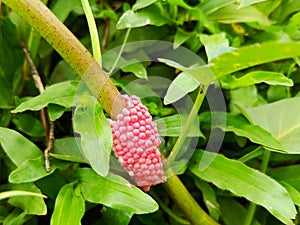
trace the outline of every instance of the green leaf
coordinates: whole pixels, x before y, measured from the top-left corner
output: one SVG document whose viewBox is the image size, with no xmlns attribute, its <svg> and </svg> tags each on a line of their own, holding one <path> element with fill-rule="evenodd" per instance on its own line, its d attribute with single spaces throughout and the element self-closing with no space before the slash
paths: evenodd
<svg viewBox="0 0 300 225">
<path fill-rule="evenodd" d="M 124 225 L 128 225 L 133 215 L 133 213 L 129 211 L 127 211 L 115 209 L 108 207 L 104 207 L 104 209 L 102 209 L 102 213 L 101 224 L 113 224 Z"/>
<path fill-rule="evenodd" d="M 227 123 L 225 128 L 223 124 L 216 123 L 214 128 L 218 127 L 219 128 L 227 132 L 234 132 L 236 135 L 248 138 L 250 140 L 253 142 L 269 148 L 275 151 L 286 152 L 285 148 L 281 145 L 281 143 L 277 140 L 267 131 L 258 126 L 252 125 L 240 116 L 236 116 L 226 113 L 226 115 L 223 114 L 225 113 L 217 112 L 205 112 L 200 115 L 200 119 L 201 123 L 205 124 L 206 123 L 211 124 L 211 117 L 216 118 L 216 120 L 224 118 L 225 115 L 227 119 Z"/>
<path fill-rule="evenodd" d="M 251 119 L 254 124 L 259 126 L 268 131 L 284 146 L 288 153 L 294 154 L 296 153 L 300 153 L 299 144 L 300 146 L 300 118 L 297 112 L 300 112 L 300 98 L 294 98 L 286 99 L 282 100 L 272 103 L 256 107 L 245 109 L 247 114 Z"/>
<path fill-rule="evenodd" d="M 19 115 L 14 115 L 13 119 L 12 120 L 18 129 L 24 133 L 33 137 L 42 137 L 46 135 L 46 132 L 44 127 L 40 120 L 29 114 L 21 114 Z"/>
<path fill-rule="evenodd" d="M 247 210 L 244 206 L 234 199 L 232 198 L 228 198 L 222 197 L 218 199 L 220 204 L 220 209 L 222 216 L 222 220 L 224 221 L 226 225 L 239 225 L 243 223 L 247 215 Z M 256 220 L 254 218 L 251 224 L 252 225 L 260 225 L 260 223 Z"/>
<path fill-rule="evenodd" d="M 193 91 L 200 85 L 199 82 L 192 77 L 188 74 L 184 72 L 181 72 L 181 73 L 177 75 L 177 77 L 173 80 L 168 89 L 165 97 L 164 98 L 164 104 L 170 104 L 175 102 L 183 97 L 188 94 L 188 93 Z"/>
<path fill-rule="evenodd" d="M 280 182 L 283 187 L 285 187 L 285 188 L 289 193 L 289 194 L 295 205 L 300 206 L 300 192 L 295 188 L 287 183 L 283 182 Z"/>
<path fill-rule="evenodd" d="M 241 8 L 236 4 L 232 4 L 224 7 L 214 12 L 209 14 L 208 18 L 211 20 L 216 21 L 220 23 L 224 23 L 228 24 L 235 23 L 256 22 L 257 22 L 262 25 L 270 25 L 270 21 L 267 19 L 269 18 L 256 8 L 252 6 L 249 6 Z"/>
<path fill-rule="evenodd" d="M 47 172 L 45 168 L 45 161 L 44 156 L 40 156 L 40 157 L 33 159 L 29 159 L 25 161 L 20 165 L 19 164 L 18 168 L 12 171 L 9 176 L 9 182 L 14 183 L 22 183 L 35 181 L 47 176 L 53 173 L 55 169 L 65 169 L 70 165 L 67 163 L 65 163 L 61 161 L 55 160 L 50 159 L 51 165 L 51 171 Z"/>
<path fill-rule="evenodd" d="M 52 157 L 63 160 L 74 162 L 83 163 L 87 163 L 85 159 L 83 157 L 81 153 L 77 142 L 75 138 L 73 137 L 66 137 L 68 138 L 57 139 L 55 140 L 53 149 L 52 150 L 50 154 Z"/>
<path fill-rule="evenodd" d="M 144 67 L 141 62 L 137 62 L 126 66 L 122 68 L 122 71 L 126 72 L 130 72 L 134 73 L 136 77 L 141 78 L 147 79 L 147 72 L 145 68 Z"/>
<path fill-rule="evenodd" d="M 135 4 L 134 4 L 132 8 L 135 12 L 136 11 L 140 9 L 144 8 L 152 4 L 158 0 L 137 0 Z"/>
<path fill-rule="evenodd" d="M 182 44 L 188 40 L 193 34 L 194 33 L 189 33 L 178 27 L 174 38 L 173 48 L 176 49 Z"/>
<path fill-rule="evenodd" d="M 17 132 L 13 130 L 6 128 L 0 127 L 0 142 L 2 147 L 5 152 L 13 162 L 15 165 L 19 166 L 25 161 L 29 159 L 33 159 L 43 155 L 39 148 L 34 144 Z"/>
<path fill-rule="evenodd" d="M 162 26 L 163 25 L 169 22 L 161 13 L 156 13 L 160 11 L 160 9 L 155 5 L 150 5 L 150 6 L 146 8 L 141 11 L 137 11 L 129 10 L 124 13 L 122 15 L 117 23 L 117 28 L 120 29 L 133 28 L 138 27 L 142 27 L 148 25 Z"/>
<path fill-rule="evenodd" d="M 227 40 L 226 35 L 224 32 L 222 33 L 210 35 L 202 34 L 199 36 L 200 40 L 203 44 L 205 47 L 206 54 L 208 58 L 208 62 L 209 62 L 214 58 L 218 57 L 220 55 L 224 54 L 224 53 L 233 51 L 235 48 L 230 47 L 228 39 Z"/>
<path fill-rule="evenodd" d="M 85 212 L 85 205 L 83 197 L 81 194 L 80 185 L 79 185 L 75 183 L 70 183 L 65 185 L 61 188 L 61 189 L 56 199 L 55 204 L 54 211 L 51 218 L 51 225 L 64 224 L 80 225 L 81 224 L 81 220 Z"/>
<path fill-rule="evenodd" d="M 288 58 L 292 58 L 296 57 L 300 55 L 300 42 L 264 42 L 266 43 L 261 43 L 242 47 L 238 49 L 228 53 L 223 54 L 218 57 L 213 59 L 211 62 L 214 65 L 211 68 L 218 79 L 225 75 L 247 68 L 264 63 L 271 62 Z"/>
<path fill-rule="evenodd" d="M 52 85 L 46 89 L 43 93 L 24 102 L 19 105 L 16 109 L 12 110 L 12 113 L 16 113 L 25 111 L 26 110 L 32 110 L 34 111 L 39 110 L 45 107 L 50 103 L 60 105 L 69 108 L 74 105 L 74 98 L 77 88 L 78 82 L 76 81 L 65 81 L 67 82 L 63 82 Z"/>
<path fill-rule="evenodd" d="M 15 208 L 5 219 L 3 225 L 18 225 L 23 223 L 25 223 L 23 222 L 27 220 L 25 219 L 27 215 L 24 211 L 18 208 Z"/>
<path fill-rule="evenodd" d="M 101 106 L 95 97 L 85 94 L 79 97 L 79 103 L 74 112 L 73 119 L 74 131 L 80 134 L 80 141 L 83 155 L 87 160 L 90 164 L 93 169 L 99 174 L 103 176 L 107 176 L 109 169 L 109 163 L 110 155 L 112 147 L 112 134 L 111 129 L 109 123 L 104 114 L 103 110 Z"/>
<path fill-rule="evenodd" d="M 32 183 L 24 183 L 20 184 L 9 184 L 10 189 L 12 190 L 25 191 L 37 193 L 40 196 L 28 196 L 30 195 L 24 196 L 19 196 L 11 197 L 7 202 L 14 206 L 23 209 L 27 214 L 42 215 L 46 215 L 47 211 L 47 207 L 43 199 L 43 197 L 40 190 Z"/>
<path fill-rule="evenodd" d="M 73 9 L 77 7 L 81 6 L 81 1 L 79 0 L 73 0 L 71 1 L 56 1 L 54 5 L 51 7 L 51 11 L 55 14 L 57 18 L 64 22 Z"/>
<path fill-rule="evenodd" d="M 216 194 L 213 188 L 207 183 L 197 178 L 198 179 L 194 179 L 195 184 L 197 187 L 197 188 L 201 190 L 204 202 L 208 210 L 210 215 L 213 219 L 217 221 L 219 220 L 220 208 L 219 204 L 217 201 Z M 223 219 L 223 214 L 222 217 Z"/>
<path fill-rule="evenodd" d="M 177 137 L 181 134 L 183 127 L 186 122 L 188 115 L 183 115 L 177 114 L 171 116 L 160 118 L 155 120 L 160 136 L 166 136 Z M 201 131 L 198 126 L 191 126 L 187 135 L 189 137 L 204 137 L 203 133 Z"/>
<path fill-rule="evenodd" d="M 100 203 L 115 209 L 118 209 L 140 214 L 148 213 L 156 211 L 158 207 L 157 203 L 149 196 L 136 187 L 129 184 L 128 181 L 118 176 L 109 173 L 106 177 L 99 176 L 92 170 L 88 168 L 84 168 L 82 169 L 77 169 L 72 176 L 76 179 L 78 179 L 81 185 L 84 198 L 88 201 L 96 203 Z"/>
<path fill-rule="evenodd" d="M 10 86 L 7 80 L 2 76 L 1 71 L 1 64 L 0 66 L 0 91 L 1 89 L 0 96 L 0 108 L 7 109 L 11 109 L 12 107 L 13 100 L 12 96 L 13 96 L 12 92 L 10 88 Z"/>
<path fill-rule="evenodd" d="M 11 190 L 13 191 L 9 191 L 1 192 L 0 195 L 0 200 L 1 200 L 12 197 L 21 196 L 33 196 L 38 197 L 47 198 L 47 196 L 34 192 L 24 191 Z"/>
<path fill-rule="evenodd" d="M 214 75 L 210 69 L 209 65 L 198 65 L 200 64 L 193 65 L 189 67 L 184 66 L 174 61 L 168 59 L 162 58 L 158 58 L 159 61 L 164 63 L 169 66 L 179 69 L 189 75 L 193 77 L 195 80 L 204 85 L 209 84 L 213 81 L 215 81 L 215 79 Z"/>
<path fill-rule="evenodd" d="M 300 178 L 298 174 L 300 169 L 300 165 L 299 164 L 295 164 L 295 165 L 284 166 L 278 167 L 269 171 L 269 175 L 278 180 L 282 182 L 284 182 L 292 186 L 298 190 L 299 192 L 300 190 Z"/>
<path fill-rule="evenodd" d="M 66 108 L 62 106 L 54 104 L 51 104 L 51 102 L 48 106 L 48 112 L 50 120 L 50 121 L 54 121 L 61 117 L 66 110 Z"/>
<path fill-rule="evenodd" d="M 229 75 L 225 76 L 221 81 L 222 87 L 224 88 L 231 89 L 249 86 L 252 85 L 264 82 L 265 83 L 271 85 L 294 86 L 293 85 L 293 81 L 285 76 L 281 73 L 276 72 L 260 71 L 252 71 L 254 72 L 250 72 L 239 78 Z"/>
<path fill-rule="evenodd" d="M 233 89 L 230 90 L 230 103 L 229 107 L 231 112 L 236 113 L 240 113 L 240 108 L 247 108 L 252 107 L 258 105 L 258 95 L 256 86 L 252 85 L 250 86 Z"/>
<path fill-rule="evenodd" d="M 12 81 L 15 76 L 16 72 L 21 69 L 23 63 L 24 55 L 21 48 L 20 47 L 20 42 L 17 31 L 16 27 L 12 22 L 11 20 L 7 18 L 1 17 L 0 20 L 1 29 L 0 30 L 0 58 L 3 60 L 0 60 L 0 74 L 5 76 L 6 77 L 8 81 Z M 4 88 L 3 91 L 5 90 Z"/>
<path fill-rule="evenodd" d="M 204 153 L 204 151 L 197 151 L 193 158 L 190 168 L 195 175 L 206 181 L 211 182 L 221 189 L 229 190 L 236 195 L 244 197 L 253 202 L 264 207 L 266 209 L 274 216 L 282 222 L 286 224 L 293 224 L 292 219 L 294 219 L 296 214 L 296 210 L 287 190 L 274 180 L 266 175 L 256 170 L 249 167 L 238 161 L 229 159 L 221 155 L 209 152 L 205 152 L 205 153 L 215 157 L 211 164 L 203 170 L 199 171 L 199 164 Z"/>
<path fill-rule="evenodd" d="M 242 0 L 239 6 L 239 8 L 245 7 L 248 6 L 262 2 L 266 1 L 268 0 Z"/>
<path fill-rule="evenodd" d="M 208 15 L 224 7 L 236 2 L 236 0 L 210 0 L 203 2 L 200 7 L 203 12 Z"/>
</svg>

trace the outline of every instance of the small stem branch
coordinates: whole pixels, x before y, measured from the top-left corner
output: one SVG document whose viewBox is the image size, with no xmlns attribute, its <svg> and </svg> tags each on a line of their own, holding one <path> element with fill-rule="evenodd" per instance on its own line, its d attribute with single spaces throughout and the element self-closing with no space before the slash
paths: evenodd
<svg viewBox="0 0 300 225">
<path fill-rule="evenodd" d="M 45 138 L 47 143 L 47 147 L 44 151 L 45 161 L 45 167 L 47 172 L 50 172 L 51 168 L 50 167 L 49 154 L 53 147 L 54 135 L 54 122 L 52 121 L 49 122 L 50 126 L 50 129 L 48 129 L 48 124 L 49 118 L 47 112 L 45 108 L 42 108 L 40 112 L 43 125 L 46 131 L 46 135 Z M 21 46 L 31 69 L 31 74 L 36 86 L 40 93 L 43 93 L 45 89 L 40 76 L 32 60 L 28 49 L 24 42 L 21 42 L 20 45 Z"/>
<path fill-rule="evenodd" d="M 91 8 L 89 4 L 88 0 L 81 0 L 82 5 L 85 13 L 88 24 L 89 29 L 91 38 L 92 47 L 93 51 L 93 55 L 95 59 L 99 64 L 102 69 L 102 60 L 100 44 L 97 28 L 93 15 Z"/>
<path fill-rule="evenodd" d="M 45 164 L 46 171 L 49 172 L 51 171 L 51 169 L 49 157 L 50 153 L 53 148 L 53 144 L 55 139 L 54 132 L 54 121 L 50 121 L 50 126 L 49 135 L 47 148 L 44 150 Z"/>
</svg>

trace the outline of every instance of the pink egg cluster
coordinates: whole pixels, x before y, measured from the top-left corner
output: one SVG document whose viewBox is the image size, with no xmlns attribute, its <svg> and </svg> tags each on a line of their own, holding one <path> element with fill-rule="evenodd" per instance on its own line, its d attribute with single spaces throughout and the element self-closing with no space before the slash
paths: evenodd
<svg viewBox="0 0 300 225">
<path fill-rule="evenodd" d="M 143 190 L 148 191 L 151 185 L 155 185 L 165 181 L 163 166 L 159 149 L 157 148 L 160 144 L 160 141 L 156 123 L 152 121 L 152 117 L 148 111 L 147 107 L 143 105 L 138 97 L 123 95 L 123 96 L 128 106 L 122 110 L 122 113 L 117 116 L 117 120 L 115 121 L 110 120 L 113 137 L 113 151 L 119 162 L 133 179 Z"/>
</svg>

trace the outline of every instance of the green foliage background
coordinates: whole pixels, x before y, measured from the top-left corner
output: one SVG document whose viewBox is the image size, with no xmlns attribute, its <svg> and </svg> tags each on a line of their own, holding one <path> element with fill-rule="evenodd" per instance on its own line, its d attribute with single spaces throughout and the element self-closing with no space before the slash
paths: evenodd
<svg viewBox="0 0 300 225">
<path fill-rule="evenodd" d="M 300 203 L 299 153 L 300 145 L 299 57 L 300 53 L 300 2 L 296 0 L 238 0 L 173 0 L 101 1 L 91 0 L 90 2 L 98 28 L 103 53 L 123 44 L 125 36 L 129 34 L 127 42 L 146 40 L 158 40 L 171 42 L 174 48 L 184 46 L 201 57 L 210 67 L 218 81 L 225 97 L 227 112 L 217 113 L 213 116 L 227 118 L 227 125 L 211 125 L 211 116 L 207 102 L 203 103 L 199 112 L 200 131 L 192 131 L 199 136 L 196 151 L 186 168 L 180 172 L 180 178 L 198 203 L 218 224 L 235 225 L 251 225 L 300 224 L 297 214 Z M 72 127 L 72 110 L 79 77 L 72 69 L 35 30 L 28 26 L 24 20 L 1 3 L 0 32 L 0 210 L 0 223 L 7 224 L 149 224 L 188 224 L 188 218 L 184 218 L 178 206 L 171 200 L 170 195 L 162 185 L 152 187 L 150 193 L 145 193 L 136 187 L 129 187 L 128 181 L 113 173 L 103 176 L 97 175 L 107 169 L 97 161 L 93 162 L 91 157 L 83 158 L 77 146 Z M 120 88 L 136 79 L 159 75 L 173 80 L 165 99 L 149 98 L 144 101 L 153 116 L 159 117 L 167 126 L 168 136 L 160 148 L 166 156 L 170 153 L 182 129 L 181 121 L 172 107 L 164 104 L 173 102 L 183 97 L 174 89 L 179 84 L 192 99 L 196 99 L 200 84 L 208 85 L 211 81 L 199 76 L 190 69 L 167 60 L 160 63 L 135 63 L 116 72 L 113 77 L 114 83 Z M 43 0 L 53 13 L 63 22 L 88 49 L 92 51 L 88 26 L 80 0 Z M 104 126 L 83 126 L 84 122 L 80 122 L 73 128 L 77 131 L 86 130 L 92 134 L 82 138 L 94 142 L 98 140 L 109 140 L 110 136 L 101 105 L 85 98 L 85 104 L 95 110 L 83 115 Z M 225 131 L 225 137 L 220 151 L 210 166 L 202 171 L 198 166 L 210 132 L 213 127 Z M 47 132 L 42 124 L 39 110 L 48 107 L 49 118 L 55 122 L 55 137 L 54 148 L 51 154 L 51 172 L 45 172 L 43 151 L 46 147 L 45 136 Z M 47 90 L 40 95 L 31 77 L 30 69 L 20 46 L 20 41 L 25 42 Z M 100 156 L 108 160 L 110 151 L 109 144 L 98 147 L 107 153 Z M 115 59 L 107 59 L 105 63 L 112 64 Z M 77 114 L 77 121 L 82 120 L 82 114 Z"/>
</svg>

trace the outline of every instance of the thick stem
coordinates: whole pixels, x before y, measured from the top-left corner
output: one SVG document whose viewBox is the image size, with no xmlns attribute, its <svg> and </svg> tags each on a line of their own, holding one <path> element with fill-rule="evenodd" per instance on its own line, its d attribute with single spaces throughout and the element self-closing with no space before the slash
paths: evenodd
<svg viewBox="0 0 300 225">
<path fill-rule="evenodd" d="M 174 202 L 178 205 L 188 220 L 194 225 L 220 225 L 210 217 L 209 216 L 198 204 L 185 187 L 178 177 L 179 176 L 173 175 L 175 176 L 170 177 L 164 185 L 164 186 L 168 193 L 172 198 Z"/>
<path fill-rule="evenodd" d="M 113 119 L 115 119 L 117 114 L 125 107 L 125 103 L 117 89 L 106 74 L 88 51 L 79 41 L 64 25 L 40 0 L 3 0 L 4 3 L 21 16 L 24 20 L 41 34 L 49 43 L 65 60 L 82 78 L 92 92 L 98 99 L 106 111 L 110 114 Z"/>
</svg>

